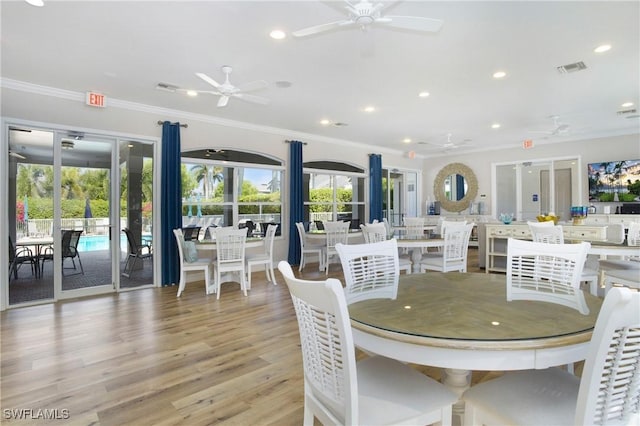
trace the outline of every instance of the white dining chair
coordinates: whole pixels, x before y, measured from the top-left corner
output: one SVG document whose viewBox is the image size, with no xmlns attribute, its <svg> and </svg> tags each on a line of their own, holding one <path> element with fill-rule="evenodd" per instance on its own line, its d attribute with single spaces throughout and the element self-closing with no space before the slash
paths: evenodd
<svg viewBox="0 0 640 426">
<path fill-rule="evenodd" d="M 177 245 L 180 263 L 180 278 L 178 288 L 177 297 L 180 297 L 185 288 L 186 282 L 186 273 L 192 271 L 201 271 L 204 273 L 205 283 L 205 294 L 210 294 L 211 291 L 215 291 L 215 286 L 211 286 L 211 278 L 213 275 L 212 266 L 212 260 L 209 258 L 198 258 L 197 250 L 195 252 L 195 242 L 187 242 L 187 244 L 191 244 L 193 245 L 188 254 L 185 248 L 185 242 L 181 228 L 173 230 Z"/>
<path fill-rule="evenodd" d="M 555 225 L 553 221 L 536 222 L 528 221 L 527 223 L 532 236 L 533 241 L 552 244 L 564 244 L 564 237 L 562 225 Z M 586 266 L 586 259 L 583 267 L 580 279 L 580 282 L 584 282 L 588 285 L 591 295 L 598 296 L 598 271 L 595 270 Z"/>
<path fill-rule="evenodd" d="M 506 288 L 507 300 L 534 300 L 560 304 L 577 310 L 584 315 L 590 313 L 584 297 L 584 293 L 580 289 L 580 279 L 586 256 L 591 244 L 585 241 L 578 244 L 552 244 L 528 241 L 509 238 L 507 248 L 507 269 L 506 276 L 507 284 Z"/>
<path fill-rule="evenodd" d="M 443 236 L 444 242 L 441 251 L 436 253 L 427 253 L 423 254 L 420 264 L 421 273 L 430 270 L 445 272 L 457 271 L 467 273 L 467 264 L 469 241 L 475 223 L 467 224 L 451 224 L 447 225 Z"/>
<path fill-rule="evenodd" d="M 339 243 L 348 244 L 349 222 L 336 221 L 334 222 L 324 222 L 324 225 L 326 237 L 325 258 L 324 262 L 325 272 L 328 275 L 330 262 L 339 255 L 334 247 Z"/>
<path fill-rule="evenodd" d="M 363 300 L 375 298 L 382 298 L 395 299 L 397 295 L 399 276 L 398 247 L 395 239 L 378 242 L 352 245 L 337 244 L 336 249 L 341 260 L 345 281 L 345 296 L 348 305 Z"/>
<path fill-rule="evenodd" d="M 640 257 L 636 256 L 627 256 L 627 257 L 611 259 L 612 258 L 600 259 L 598 268 L 601 281 L 605 287 L 605 293 L 607 290 L 607 281 L 606 274 L 610 271 L 615 275 L 617 271 L 626 270 L 636 270 L 635 274 L 640 274 Z M 640 222 L 632 222 L 629 223 L 626 237 L 628 247 L 636 247 L 640 246 Z M 609 287 L 611 284 L 609 281 Z"/>
<path fill-rule="evenodd" d="M 296 222 L 296 227 L 298 232 L 301 250 L 299 268 L 299 272 L 302 272 L 309 256 L 314 255 L 318 256 L 319 271 L 324 270 L 324 257 L 325 259 L 324 249 L 326 246 L 326 241 L 316 243 L 307 237 L 303 222 Z"/>
<path fill-rule="evenodd" d="M 312 426 L 316 417 L 322 424 L 347 425 L 430 424 L 438 422 L 445 426 L 451 425 L 452 404 L 457 401 L 457 396 L 443 385 L 403 363 L 380 356 L 372 356 L 356 362 L 354 343 L 344 291 L 339 280 L 330 278 L 325 281 L 308 281 L 295 278 L 289 264 L 283 260 L 278 266 L 285 279 L 290 292 L 298 321 L 302 354 L 304 378 L 304 425 Z"/>
<path fill-rule="evenodd" d="M 452 225 L 463 225 L 467 224 L 467 220 L 454 221 L 456 220 L 448 220 L 442 217 L 438 219 L 438 234 L 440 235 L 444 235 L 445 229 L 447 226 Z"/>
<path fill-rule="evenodd" d="M 220 297 L 223 274 L 230 273 L 235 273 L 239 274 L 238 282 L 240 283 L 240 288 L 244 295 L 247 296 L 247 290 L 245 260 L 245 250 L 247 234 L 247 229 L 237 229 L 221 227 L 215 229 L 214 234 L 216 245 L 216 258 L 214 264 L 216 292 L 218 300 Z"/>
<path fill-rule="evenodd" d="M 377 222 L 379 223 L 365 224 L 360 225 L 365 243 L 372 243 L 386 241 L 389 235 L 386 227 L 383 223 Z M 407 255 L 399 256 L 399 268 L 401 272 L 403 271 L 407 274 L 412 274 L 412 263 Z"/>
<path fill-rule="evenodd" d="M 640 269 L 613 269 L 604 271 L 604 279 L 603 281 L 605 289 L 605 295 L 611 290 L 614 285 L 620 285 L 634 289 L 640 290 Z"/>
<path fill-rule="evenodd" d="M 403 222 L 405 229 L 405 234 L 409 236 L 424 236 L 424 218 L 420 217 L 404 217 Z"/>
<path fill-rule="evenodd" d="M 264 265 L 267 281 L 273 283 L 273 285 L 277 285 L 274 274 L 273 257 L 273 248 L 277 226 L 277 225 L 270 224 L 267 228 L 264 240 L 264 252 L 259 254 L 246 254 L 247 282 L 247 289 L 251 289 L 252 273 L 252 266 Z"/>
<path fill-rule="evenodd" d="M 582 376 L 579 378 L 559 368 L 508 372 L 498 378 L 473 386 L 462 395 L 465 405 L 464 425 L 601 425 L 605 424 L 628 425 L 640 425 L 639 408 L 640 352 L 640 293 L 621 288 L 615 288 L 608 293 L 602 306 L 589 345 Z"/>
</svg>

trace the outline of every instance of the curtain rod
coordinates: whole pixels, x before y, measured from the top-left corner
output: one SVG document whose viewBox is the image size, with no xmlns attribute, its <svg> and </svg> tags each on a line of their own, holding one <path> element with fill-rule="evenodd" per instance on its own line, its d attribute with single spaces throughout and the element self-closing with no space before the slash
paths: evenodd
<svg viewBox="0 0 640 426">
<path fill-rule="evenodd" d="M 188 124 L 179 124 L 180 127 L 187 128 L 188 126 Z M 159 125 L 163 125 L 164 123 L 165 122 L 160 120 L 156 123 Z M 170 123 L 173 124 L 178 124 L 177 122 L 175 123 Z"/>
</svg>

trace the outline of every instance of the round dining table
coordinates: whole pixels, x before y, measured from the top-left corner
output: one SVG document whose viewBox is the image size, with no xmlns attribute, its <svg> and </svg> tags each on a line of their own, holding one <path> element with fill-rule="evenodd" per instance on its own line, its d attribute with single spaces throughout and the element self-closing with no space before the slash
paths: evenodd
<svg viewBox="0 0 640 426">
<path fill-rule="evenodd" d="M 443 383 L 460 395 L 470 386 L 472 370 L 500 371 L 508 370 L 539 369 L 571 363 L 585 359 L 594 326 L 603 300 L 584 292 L 589 311 L 586 316 L 571 308 L 547 302 L 518 300 L 506 301 L 506 276 L 501 274 L 467 273 L 450 272 L 446 273 L 430 272 L 421 274 L 400 275 L 397 299 L 369 299 L 349 305 L 354 342 L 362 350 L 407 362 L 443 368 Z M 454 411 L 461 416 L 463 408 L 457 406 Z"/>
<path fill-rule="evenodd" d="M 422 258 L 423 249 L 434 248 L 442 248 L 444 245 L 444 239 L 433 235 L 435 234 L 426 234 L 418 236 L 404 234 L 396 232 L 393 237 L 397 242 L 397 246 L 400 248 L 405 248 L 409 249 L 412 263 L 412 272 L 415 274 L 420 273 L 420 262 Z"/>
</svg>

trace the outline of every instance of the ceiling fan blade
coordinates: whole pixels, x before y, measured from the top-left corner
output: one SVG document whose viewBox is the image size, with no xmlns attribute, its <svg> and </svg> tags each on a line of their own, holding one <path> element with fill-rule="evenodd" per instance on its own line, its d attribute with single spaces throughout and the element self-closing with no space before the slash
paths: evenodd
<svg viewBox="0 0 640 426">
<path fill-rule="evenodd" d="M 237 93 L 232 95 L 233 96 L 242 100 L 250 102 L 259 104 L 266 105 L 270 103 L 270 99 L 263 97 L 254 95 L 242 93 Z"/>
<path fill-rule="evenodd" d="M 318 25 L 306 28 L 292 32 L 293 37 L 303 37 L 316 34 L 338 28 L 355 23 L 351 20 L 342 20 L 324 24 Z"/>
<path fill-rule="evenodd" d="M 175 90 L 178 92 L 183 93 L 194 92 L 198 94 L 203 94 L 201 93 L 216 95 L 221 95 L 223 94 L 219 91 L 213 90 L 202 90 L 184 89 L 180 88 Z"/>
<path fill-rule="evenodd" d="M 26 160 L 26 157 L 18 153 L 13 151 L 9 151 L 9 156 L 23 160 Z"/>
<path fill-rule="evenodd" d="M 216 88 L 219 88 L 221 85 L 211 78 L 205 74 L 203 73 L 196 73 L 196 77 L 197 76 L 209 84 Z"/>
<path fill-rule="evenodd" d="M 217 102 L 217 107 L 225 107 L 228 103 L 229 100 L 229 96 L 223 95 L 219 98 L 218 104 Z"/>
<path fill-rule="evenodd" d="M 263 80 L 258 80 L 256 81 L 255 81 L 243 84 L 236 87 L 239 92 L 246 92 L 258 90 L 265 88 L 269 85 L 268 84 L 267 82 Z"/>
<path fill-rule="evenodd" d="M 426 32 L 438 32 L 443 24 L 443 20 L 429 18 L 408 16 L 385 16 L 384 18 L 376 19 L 376 23 L 384 24 L 384 25 L 397 28 Z"/>
</svg>

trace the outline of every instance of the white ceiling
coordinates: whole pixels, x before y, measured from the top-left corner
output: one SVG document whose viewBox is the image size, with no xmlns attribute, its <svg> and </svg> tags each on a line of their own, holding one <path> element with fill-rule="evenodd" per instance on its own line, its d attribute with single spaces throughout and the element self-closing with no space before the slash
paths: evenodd
<svg viewBox="0 0 640 426">
<path fill-rule="evenodd" d="M 343 2 L 294 1 L 216 1 L 68 2 L 50 0 L 41 9 L 20 1 L 1 2 L 2 25 L 1 30 L 2 78 L 80 92 L 97 91 L 111 98 L 330 137 L 430 156 L 444 153 L 440 146 L 416 142 L 445 143 L 450 132 L 452 142 L 471 141 L 455 153 L 520 145 L 527 138 L 539 144 L 613 135 L 640 133 L 640 119 L 617 115 L 624 101 L 640 105 L 640 2 L 565 2 L 407 1 L 395 3 L 384 12 L 391 15 L 414 15 L 444 20 L 438 33 L 421 33 L 381 28 L 339 30 L 305 38 L 270 39 L 269 32 L 277 28 L 287 32 L 343 19 Z M 159 82 L 203 91 L 211 88 L 193 73 L 202 72 L 222 83 L 222 65 L 232 65 L 231 82 L 239 85 L 256 80 L 267 80 L 269 87 L 254 93 L 272 100 L 268 107 L 232 99 L 226 108 L 216 108 L 217 96 L 202 94 L 196 98 L 155 89 Z M 534 131 L 553 129 L 552 114 L 571 126 L 568 133 L 552 136 Z M 587 70 L 561 75 L 555 67 L 583 60 Z M 610 51 L 597 55 L 592 49 L 605 42 L 613 45 Z M 320 125 L 322 118 L 349 124 L 341 127 Z M 504 80 L 494 80 L 491 75 L 499 69 L 508 73 Z M 291 82 L 289 89 L 276 87 L 278 80 Z M 377 112 L 363 113 L 365 105 L 375 105 Z M 426 99 L 416 96 L 424 89 L 431 94 Z M 501 129 L 490 129 L 492 123 L 501 123 Z M 411 138 L 413 143 L 403 144 L 403 138 Z"/>
</svg>

